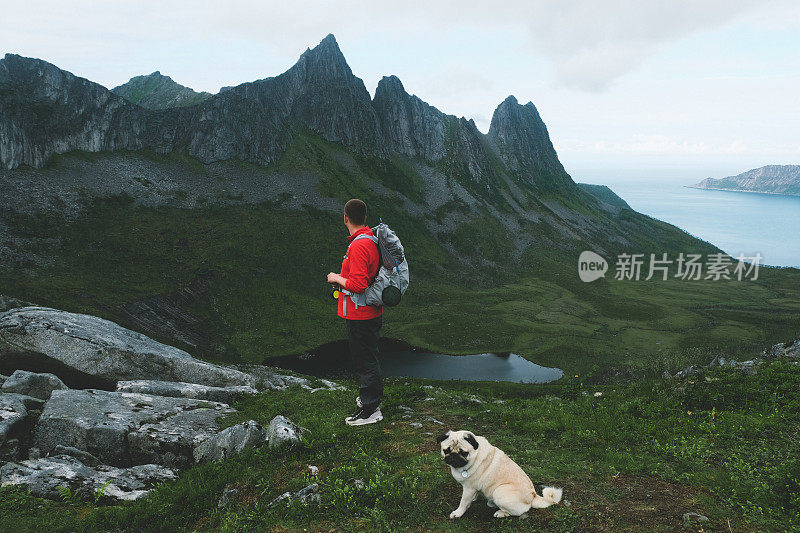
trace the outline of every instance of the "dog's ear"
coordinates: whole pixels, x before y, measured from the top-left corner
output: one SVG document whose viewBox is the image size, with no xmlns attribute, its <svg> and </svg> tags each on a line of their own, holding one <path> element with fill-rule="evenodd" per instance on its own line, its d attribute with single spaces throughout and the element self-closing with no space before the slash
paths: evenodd
<svg viewBox="0 0 800 533">
<path fill-rule="evenodd" d="M 436 439 L 439 444 L 445 440 L 449 437 L 450 431 L 448 430 L 447 432 L 438 436 L 437 439 Z"/>
<path fill-rule="evenodd" d="M 472 433 L 467 433 L 465 437 L 465 441 L 469 443 L 474 449 L 478 449 L 479 445 L 479 444 L 475 437 Z"/>
</svg>

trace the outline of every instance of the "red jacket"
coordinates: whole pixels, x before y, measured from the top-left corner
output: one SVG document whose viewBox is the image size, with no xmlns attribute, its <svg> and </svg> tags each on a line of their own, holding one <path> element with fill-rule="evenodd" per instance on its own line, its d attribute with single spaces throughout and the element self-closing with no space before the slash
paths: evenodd
<svg viewBox="0 0 800 533">
<path fill-rule="evenodd" d="M 369 286 L 379 269 L 379 256 L 377 246 L 371 239 L 360 239 L 353 242 L 356 237 L 362 234 L 373 235 L 371 228 L 365 226 L 349 236 L 348 240 L 351 244 L 343 260 L 340 274 L 347 279 L 345 290 L 355 293 L 362 293 Z M 340 317 L 353 320 L 365 320 L 375 318 L 382 314 L 382 307 L 366 306 L 359 306 L 357 310 L 355 304 L 345 293 L 340 293 L 338 304 L 338 313 Z M 347 298 L 347 316 L 343 315 L 343 303 Z"/>
</svg>

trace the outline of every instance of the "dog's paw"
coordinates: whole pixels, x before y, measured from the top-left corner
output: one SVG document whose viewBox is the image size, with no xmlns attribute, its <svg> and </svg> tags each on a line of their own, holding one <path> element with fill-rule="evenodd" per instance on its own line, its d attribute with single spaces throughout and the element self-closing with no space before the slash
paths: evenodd
<svg viewBox="0 0 800 533">
<path fill-rule="evenodd" d="M 457 509 L 450 513 L 449 518 L 452 519 L 460 518 L 464 513 L 464 511 L 459 510 L 461 509 Z"/>
<path fill-rule="evenodd" d="M 511 516 L 510 514 L 502 510 L 499 510 L 494 513 L 494 517 L 497 518 L 502 518 L 506 517 Z"/>
</svg>

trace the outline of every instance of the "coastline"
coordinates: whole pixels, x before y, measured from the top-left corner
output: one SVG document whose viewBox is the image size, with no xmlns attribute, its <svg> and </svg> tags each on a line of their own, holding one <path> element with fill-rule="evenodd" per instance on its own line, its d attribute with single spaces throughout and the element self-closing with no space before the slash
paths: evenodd
<svg viewBox="0 0 800 533">
<path fill-rule="evenodd" d="M 703 190 L 712 190 L 732 192 L 739 192 L 757 194 L 770 195 L 783 196 L 795 198 L 800 198 L 800 194 L 793 194 L 783 193 L 764 191 L 760 191 L 741 189 L 736 189 L 713 187 L 701 187 L 694 185 L 685 185 L 682 187 Z"/>
</svg>

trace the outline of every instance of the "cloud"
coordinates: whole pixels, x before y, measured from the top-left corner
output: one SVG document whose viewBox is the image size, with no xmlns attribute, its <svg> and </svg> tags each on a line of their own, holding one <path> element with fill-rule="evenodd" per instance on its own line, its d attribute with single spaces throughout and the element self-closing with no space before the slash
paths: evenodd
<svg viewBox="0 0 800 533">
<path fill-rule="evenodd" d="M 701 31 L 710 30 L 728 23 L 738 16 L 765 3 L 754 0 L 619 0 L 607 2 L 587 0 L 566 0 L 558 2 L 539 0 L 528 4 L 529 29 L 531 42 L 535 50 L 549 58 L 553 63 L 557 83 L 567 87 L 595 92 L 603 91 L 618 78 L 636 68 L 649 57 L 657 53 L 667 45 Z"/>
</svg>

